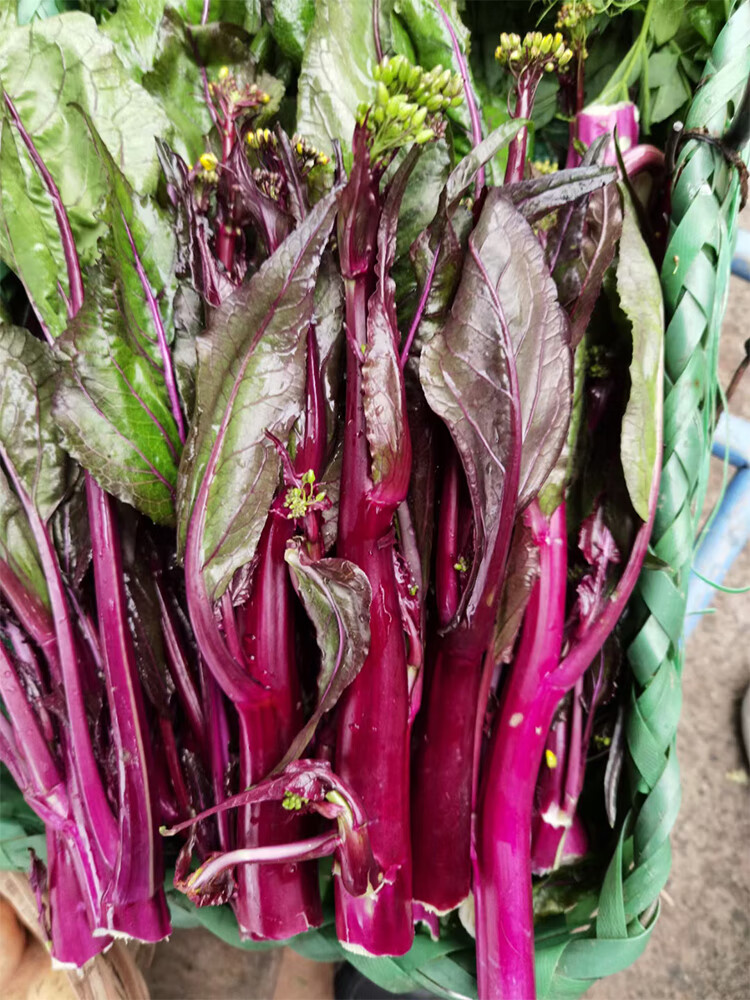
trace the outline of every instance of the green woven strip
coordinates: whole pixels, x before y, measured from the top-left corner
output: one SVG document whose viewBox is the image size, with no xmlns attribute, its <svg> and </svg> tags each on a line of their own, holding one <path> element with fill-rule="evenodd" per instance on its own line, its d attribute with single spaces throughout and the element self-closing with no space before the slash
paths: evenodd
<svg viewBox="0 0 750 1000">
<path fill-rule="evenodd" d="M 693 140 L 685 145 L 679 159 L 673 195 L 670 237 L 662 272 L 666 319 L 663 475 L 651 549 L 666 568 L 643 570 L 630 605 L 631 639 L 626 653 L 633 677 L 626 731 L 632 811 L 623 821 L 618 844 L 603 882 L 595 925 L 563 941 L 558 937 L 537 941 L 537 984 L 539 997 L 555 1000 L 580 996 L 593 981 L 625 968 L 643 952 L 658 915 L 658 897 L 667 879 L 671 861 L 669 835 L 680 806 L 680 782 L 674 741 L 681 706 L 682 636 L 688 580 L 704 498 L 715 413 L 719 332 L 726 302 L 738 202 L 738 176 L 714 147 Z M 750 64 L 750 2 L 739 4 L 717 41 L 686 120 L 687 129 L 706 127 L 718 137 L 726 131 L 747 81 Z"/>
</svg>

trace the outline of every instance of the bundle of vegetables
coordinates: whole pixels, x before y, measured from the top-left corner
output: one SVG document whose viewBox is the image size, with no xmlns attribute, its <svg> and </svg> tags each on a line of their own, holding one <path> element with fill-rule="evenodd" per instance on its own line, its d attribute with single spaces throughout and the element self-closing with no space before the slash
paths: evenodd
<svg viewBox="0 0 750 1000">
<path fill-rule="evenodd" d="M 191 906 L 227 916 L 245 942 L 311 941 L 316 927 L 361 962 L 434 948 L 476 954 L 479 996 L 534 996 L 534 916 L 571 911 L 598 889 L 616 834 L 623 758 L 623 614 L 648 552 L 661 472 L 663 311 L 659 278 L 668 211 L 663 154 L 640 144 L 634 104 L 584 108 L 587 31 L 603 31 L 604 6 L 574 2 L 551 14 L 556 30 L 496 36 L 495 58 L 509 89 L 508 118 L 490 131 L 467 58 L 467 35 L 451 3 L 254 4 L 121 2 L 93 18 L 75 10 L 22 26 L 9 11 L 0 48 L 0 255 L 9 270 L 3 282 L 0 518 L 0 759 L 44 827 L 42 838 L 9 792 L 5 820 L 35 834 L 31 871 L 56 961 L 80 966 L 120 935 L 158 942 Z M 567 169 L 530 161 L 536 100 L 551 78 L 568 104 Z M 681 25 L 650 0 L 613 95 L 650 54 L 652 7 L 660 11 L 660 39 L 674 40 Z M 297 88 L 297 120 L 284 89 Z"/>
</svg>

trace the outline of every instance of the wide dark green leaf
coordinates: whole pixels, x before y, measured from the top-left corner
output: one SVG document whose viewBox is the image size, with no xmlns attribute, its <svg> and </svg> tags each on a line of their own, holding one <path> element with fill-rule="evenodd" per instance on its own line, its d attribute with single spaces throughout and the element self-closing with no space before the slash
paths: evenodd
<svg viewBox="0 0 750 1000">
<path fill-rule="evenodd" d="M 9 122 L 0 117 L 0 255 L 20 278 L 41 322 L 52 337 L 57 337 L 64 327 L 67 319 L 66 305 L 60 293 L 60 286 L 68 294 L 65 262 L 58 229 L 51 201 L 41 186 L 38 176 L 22 142 Z"/>
<path fill-rule="evenodd" d="M 275 770 L 279 770 L 303 754 L 324 714 L 333 709 L 344 691 L 361 670 L 369 650 L 370 638 L 369 622 L 372 593 L 367 576 L 354 564 L 346 560 L 335 558 L 311 560 L 300 546 L 289 546 L 285 556 L 297 592 L 314 627 L 321 654 L 321 664 L 317 680 L 318 697 L 315 709 L 303 728 L 292 741 L 282 761 Z"/>
<path fill-rule="evenodd" d="M 174 491 L 180 452 L 180 435 L 168 394 L 164 360 L 172 327 L 170 313 L 174 287 L 175 244 L 172 229 L 154 202 L 136 197 L 86 114 L 82 114 L 110 186 L 104 215 L 109 232 L 103 257 L 87 284 L 84 306 L 58 341 L 62 365 L 54 404 L 67 450 L 110 492 L 134 506 L 159 523 L 174 524 Z"/>
<path fill-rule="evenodd" d="M 663 337 L 664 327 L 663 302 L 659 277 L 647 246 L 640 232 L 635 211 L 626 190 L 621 188 L 623 200 L 623 225 L 616 271 L 616 286 L 621 307 L 630 325 L 632 337 L 632 358 L 629 369 L 630 391 L 622 423 L 620 450 L 621 460 L 630 499 L 639 517 L 646 521 L 649 515 L 649 499 L 658 445 L 663 371 Z"/>
<path fill-rule="evenodd" d="M 297 130 L 312 141 L 317 148 L 331 151 L 333 138 L 338 138 L 347 149 L 351 145 L 357 107 L 362 102 L 370 103 L 375 93 L 372 71 L 377 59 L 374 41 L 371 2 L 342 3 L 337 0 L 317 0 L 314 23 L 308 37 L 298 83 Z"/>
<path fill-rule="evenodd" d="M 86 261 L 94 257 L 97 237 L 104 231 L 97 210 L 106 192 L 106 178 L 93 145 L 86 140 L 79 114 L 70 104 L 75 101 L 88 112 L 107 146 L 129 182 L 140 194 L 154 191 L 159 176 L 154 137 L 169 135 L 170 123 L 153 98 L 129 76 L 112 43 L 99 29 L 92 18 L 79 12 L 72 12 L 5 32 L 0 39 L 0 80 L 13 102 L 42 159 L 57 182 L 72 225 L 79 253 Z M 37 183 L 37 201 L 43 197 L 41 182 Z"/>
<path fill-rule="evenodd" d="M 207 23 L 218 22 L 227 22 L 240 25 L 251 34 L 259 32 L 261 24 L 261 0 L 244 0 L 240 2 L 236 0 L 210 0 Z M 169 4 L 188 24 L 201 25 L 204 7 L 204 0 L 169 0 Z"/>
<path fill-rule="evenodd" d="M 494 223 L 491 208 L 485 207 L 470 241 L 477 251 L 467 255 L 456 295 L 447 321 L 422 348 L 420 363 L 420 379 L 427 402 L 448 427 L 462 460 L 474 512 L 474 558 L 462 604 L 471 618 L 482 606 L 490 568 L 500 531 L 511 528 L 500 523 L 508 476 L 507 471 L 516 460 L 516 452 L 520 445 L 516 433 L 516 408 L 511 389 L 511 344 L 495 303 L 498 266 L 489 273 L 479 253 Z M 511 237 L 503 239 L 501 234 L 496 242 L 511 255 Z M 499 266 L 501 276 L 508 265 L 507 259 Z"/>
<path fill-rule="evenodd" d="M 88 470 L 107 491 L 139 509 L 157 523 L 173 525 L 175 518 L 174 503 L 180 442 L 167 398 L 162 372 L 138 343 L 140 332 L 130 327 L 131 311 L 127 308 L 126 291 L 120 276 L 125 263 L 117 260 L 112 241 L 108 241 L 103 260 L 89 273 L 83 307 L 56 344 L 61 362 L 54 407 L 65 448 Z"/>
<path fill-rule="evenodd" d="M 282 52 L 296 64 L 300 64 L 303 56 L 305 45 L 315 17 L 315 0 L 272 0 L 272 9 L 273 17 L 271 29 L 274 38 Z"/>
<path fill-rule="evenodd" d="M 118 57 L 137 76 L 151 68 L 157 48 L 159 27 L 164 11 L 166 0 L 118 0 L 117 8 L 114 14 L 106 20 L 102 26 L 102 32 L 116 44 Z"/>
<path fill-rule="evenodd" d="M 107 193 L 104 216 L 112 243 L 112 263 L 122 290 L 122 301 L 128 328 L 134 347 L 148 357 L 156 369 L 163 369 L 163 359 L 160 352 L 152 311 L 139 273 L 136 255 L 158 307 L 167 341 L 173 337 L 172 304 L 177 285 L 175 275 L 177 248 L 170 217 L 153 199 L 138 196 L 133 190 L 107 148 L 90 117 L 82 112 L 107 180 Z"/>
<path fill-rule="evenodd" d="M 237 570 L 252 559 L 278 482 L 279 458 L 267 432 L 285 442 L 304 404 L 306 333 L 313 315 L 315 285 L 321 257 L 332 228 L 338 191 L 326 195 L 252 278 L 212 313 L 207 331 L 198 340 L 198 362 L 196 412 L 180 470 L 178 520 L 180 544 L 183 551 L 189 522 L 197 513 L 201 565 L 210 598 L 219 599 Z"/>
</svg>

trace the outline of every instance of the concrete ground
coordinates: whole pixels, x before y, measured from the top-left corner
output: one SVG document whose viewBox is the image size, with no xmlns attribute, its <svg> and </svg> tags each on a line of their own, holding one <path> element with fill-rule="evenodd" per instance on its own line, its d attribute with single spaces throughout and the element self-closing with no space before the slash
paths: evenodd
<svg viewBox="0 0 750 1000">
<path fill-rule="evenodd" d="M 634 967 L 595 985 L 587 995 L 592 1000 L 750 1000 L 750 793 L 747 760 L 740 746 L 739 703 L 750 682 L 750 596 L 718 593 L 714 602 L 715 614 L 704 617 L 688 643 L 684 679 L 684 703 L 678 741 L 684 800 L 673 837 L 673 870 L 664 894 L 661 917 L 645 954 Z M 327 1000 L 332 997 L 330 969 L 277 953 L 244 953 L 231 948 L 200 931 L 176 931 L 169 943 L 159 946 L 146 976 L 154 1000 L 279 1000 Z M 750 335 L 750 284 L 733 277 L 723 335 L 721 366 L 725 386 L 743 355 L 743 343 Z M 736 561 L 725 583 L 735 587 L 750 584 L 750 550 L 748 546 Z M 750 419 L 750 373 L 734 397 L 731 411 Z M 750 207 L 743 213 L 744 228 L 750 228 Z M 714 480 L 721 481 L 720 463 L 716 463 Z"/>
</svg>

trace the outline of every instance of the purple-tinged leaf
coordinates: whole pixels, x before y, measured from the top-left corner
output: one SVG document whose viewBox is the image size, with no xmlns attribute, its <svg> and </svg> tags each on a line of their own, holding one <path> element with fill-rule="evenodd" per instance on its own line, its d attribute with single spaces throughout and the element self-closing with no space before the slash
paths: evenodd
<svg viewBox="0 0 750 1000">
<path fill-rule="evenodd" d="M 407 419 L 404 383 L 398 355 L 399 337 L 395 305 L 395 283 L 390 273 L 395 257 L 399 209 L 407 183 L 419 155 L 419 147 L 414 146 L 409 152 L 389 185 L 377 236 L 376 288 L 368 303 L 366 348 L 362 369 L 362 384 L 365 426 L 371 461 L 370 475 L 373 485 L 371 499 L 377 503 L 392 504 L 394 496 L 397 503 L 405 498 L 411 469 L 411 444 Z"/>
<path fill-rule="evenodd" d="M 300 732 L 295 736 L 283 758 L 273 772 L 281 771 L 291 762 L 301 756 L 313 737 L 322 716 L 333 709 L 344 691 L 360 671 L 367 655 L 370 641 L 369 628 L 371 589 L 366 575 L 350 561 L 336 558 L 311 560 L 300 545 L 292 543 L 287 549 L 285 558 L 291 572 L 295 588 L 315 628 L 317 641 L 321 654 L 321 664 L 317 680 L 318 696 L 314 711 Z"/>
<path fill-rule="evenodd" d="M 636 512 L 643 521 L 648 519 L 653 466 L 658 459 L 658 409 L 663 377 L 663 304 L 660 280 L 647 246 L 639 230 L 634 208 L 627 192 L 621 188 L 624 212 L 616 274 L 616 284 L 620 305 L 629 323 L 632 337 L 632 355 L 629 368 L 630 390 L 622 423 L 620 446 L 621 461 L 630 498 Z"/>
<path fill-rule="evenodd" d="M 598 506 L 594 512 L 584 520 L 579 533 L 579 547 L 590 569 L 577 585 L 577 598 L 575 607 L 573 612 L 578 621 L 575 633 L 580 636 L 585 633 L 600 613 L 605 596 L 609 566 L 620 562 L 620 555 L 612 535 L 604 520 L 604 512 L 602 506 Z"/>
<path fill-rule="evenodd" d="M 505 581 L 498 608 L 493 643 L 493 655 L 495 664 L 508 664 L 511 660 L 513 651 L 533 586 L 539 574 L 539 548 L 534 542 L 531 531 L 521 517 L 516 522 L 505 574 Z"/>
<path fill-rule="evenodd" d="M 620 705 L 611 738 L 604 780 L 605 806 L 610 827 L 614 828 L 617 820 L 617 803 L 618 793 L 626 749 L 626 744 L 624 718 L 624 707 Z"/>
<path fill-rule="evenodd" d="M 454 168 L 449 176 L 445 186 L 446 203 L 448 216 L 452 216 L 460 201 L 480 170 L 514 139 L 519 130 L 529 123 L 526 119 L 509 119 L 491 132 L 488 136 L 476 145 Z"/>
<path fill-rule="evenodd" d="M 502 188 L 503 196 L 512 203 L 528 222 L 535 222 L 554 211 L 587 196 L 613 182 L 616 177 L 616 171 L 610 168 L 591 165 L 568 170 L 564 170 L 507 185 Z"/>
<path fill-rule="evenodd" d="M 117 266 L 110 243 L 105 257 L 89 275 L 84 305 L 56 343 L 60 366 L 54 404 L 55 415 L 66 449 L 112 494 L 136 507 L 157 523 L 173 524 L 175 487 L 181 446 L 161 374 L 152 358 L 143 353 L 134 342 L 135 331 L 127 325 L 125 290 L 118 277 Z"/>
<path fill-rule="evenodd" d="M 622 230 L 623 218 L 620 194 L 614 184 L 594 194 L 590 199 L 584 225 L 583 238 L 577 264 L 571 264 L 563 288 L 563 293 L 569 301 L 567 305 L 571 326 L 571 345 L 575 349 L 583 338 L 601 289 L 605 273 L 613 261 Z"/>
<path fill-rule="evenodd" d="M 208 329 L 198 342 L 199 370 L 197 384 L 196 414 L 180 468 L 178 523 L 180 547 L 185 554 L 188 580 L 203 579 L 209 601 L 221 597 L 236 571 L 252 559 L 278 483 L 279 457 L 268 433 L 285 442 L 304 404 L 306 334 L 313 316 L 315 284 L 320 259 L 331 232 L 338 192 L 333 192 L 318 203 L 305 220 L 250 280 L 212 314 Z"/>
</svg>

